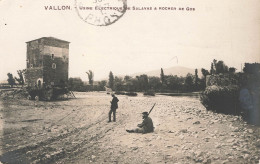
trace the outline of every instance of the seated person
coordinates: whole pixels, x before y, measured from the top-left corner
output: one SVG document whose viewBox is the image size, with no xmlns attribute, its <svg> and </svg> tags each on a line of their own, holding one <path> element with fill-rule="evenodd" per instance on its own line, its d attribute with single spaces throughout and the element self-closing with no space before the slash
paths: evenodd
<svg viewBox="0 0 260 164">
<path fill-rule="evenodd" d="M 154 131 L 153 122 L 151 118 L 147 116 L 149 115 L 148 112 L 144 112 L 142 113 L 143 115 L 143 121 L 142 123 L 137 125 L 138 127 L 138 128 L 131 130 L 126 130 L 127 132 L 132 133 L 149 133 Z"/>
</svg>

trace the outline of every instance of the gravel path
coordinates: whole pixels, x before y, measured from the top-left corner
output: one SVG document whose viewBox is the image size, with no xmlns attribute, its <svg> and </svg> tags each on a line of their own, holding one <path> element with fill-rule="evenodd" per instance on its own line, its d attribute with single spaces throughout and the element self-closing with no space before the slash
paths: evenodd
<svg viewBox="0 0 260 164">
<path fill-rule="evenodd" d="M 197 98 L 191 97 L 176 97 L 164 96 L 146 97 L 141 94 L 136 97 L 118 96 L 119 100 L 119 108 L 117 111 L 117 122 L 107 123 L 108 119 L 108 114 L 111 96 L 104 93 L 75 93 L 77 99 L 70 99 L 67 101 L 43 102 L 37 102 L 20 99 L 0 99 L 0 126 L 1 124 L 0 161 L 4 163 L 114 163 L 226 163 L 259 163 L 260 157 L 260 128 L 248 125 L 243 122 L 240 117 L 211 113 L 206 111 Z M 142 121 L 142 111 L 149 111 L 154 103 L 157 103 L 150 116 L 153 120 L 156 132 L 147 134 L 140 134 L 128 133 L 124 130 L 134 128 Z"/>
</svg>

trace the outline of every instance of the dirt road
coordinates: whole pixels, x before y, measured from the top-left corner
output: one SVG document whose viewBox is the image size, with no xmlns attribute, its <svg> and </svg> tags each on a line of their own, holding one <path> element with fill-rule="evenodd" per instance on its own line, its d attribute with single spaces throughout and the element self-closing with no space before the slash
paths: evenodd
<svg viewBox="0 0 260 164">
<path fill-rule="evenodd" d="M 247 125 L 238 117 L 212 113 L 207 111 L 200 103 L 198 99 L 193 97 L 175 97 L 165 96 L 145 97 L 140 94 L 136 97 L 118 96 L 119 100 L 119 108 L 117 111 L 117 122 L 107 123 L 111 96 L 104 93 L 76 93 L 77 99 L 71 99 L 67 101 L 43 102 L 36 102 L 22 99 L 10 98 L 0 101 L 1 148 L 0 159 L 2 163 L 115 163 L 227 163 L 258 163 L 260 158 L 260 128 Z M 155 102 L 157 104 L 150 116 L 154 120 L 155 132 L 148 134 L 138 134 L 128 133 L 124 130 L 134 128 L 142 121 L 142 111 L 148 111 Z"/>
</svg>

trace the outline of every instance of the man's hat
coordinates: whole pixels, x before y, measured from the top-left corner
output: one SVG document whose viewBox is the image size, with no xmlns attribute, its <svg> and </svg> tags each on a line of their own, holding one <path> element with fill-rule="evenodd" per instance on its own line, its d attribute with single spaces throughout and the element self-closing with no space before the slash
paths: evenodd
<svg viewBox="0 0 260 164">
<path fill-rule="evenodd" d="M 146 112 L 141 113 L 144 115 L 148 115 L 150 113 Z"/>
</svg>

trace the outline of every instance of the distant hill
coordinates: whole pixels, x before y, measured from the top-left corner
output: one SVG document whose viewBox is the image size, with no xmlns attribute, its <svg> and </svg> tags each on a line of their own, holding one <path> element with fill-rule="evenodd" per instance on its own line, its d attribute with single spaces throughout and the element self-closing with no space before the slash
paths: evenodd
<svg viewBox="0 0 260 164">
<path fill-rule="evenodd" d="M 0 84 L 8 84 L 8 81 L 6 80 L 2 80 L 1 79 Z"/>
<path fill-rule="evenodd" d="M 195 69 L 187 68 L 188 67 L 175 66 L 177 67 L 163 68 L 163 70 L 165 75 L 174 75 L 181 76 L 185 77 L 188 73 L 190 73 L 194 75 L 195 75 Z M 149 76 L 158 76 L 159 78 L 161 71 L 159 68 L 158 70 L 156 70 L 145 72 L 141 72 L 129 75 L 134 77 L 140 75 L 145 74 Z M 202 76 L 201 69 L 202 68 L 198 68 L 198 76 L 200 77 Z"/>
<path fill-rule="evenodd" d="M 164 74 L 167 75 L 177 75 L 178 77 L 183 76 L 181 77 L 186 77 L 187 74 L 190 73 L 193 75 L 195 75 L 195 69 L 193 69 L 185 67 L 179 66 L 174 66 L 176 67 L 164 68 L 163 67 Z M 146 72 L 140 72 L 132 74 L 126 74 L 132 77 L 138 76 L 144 74 L 148 75 L 149 76 L 155 76 L 160 77 L 161 69 L 157 69 L 159 70 L 154 70 Z M 202 77 L 201 68 L 197 68 L 198 70 L 198 75 L 200 78 Z M 122 75 L 115 75 L 115 76 L 123 78 L 126 76 L 124 75 L 120 74 Z M 107 80 L 108 80 L 108 78 L 105 78 L 101 79 L 96 81 Z"/>
</svg>

